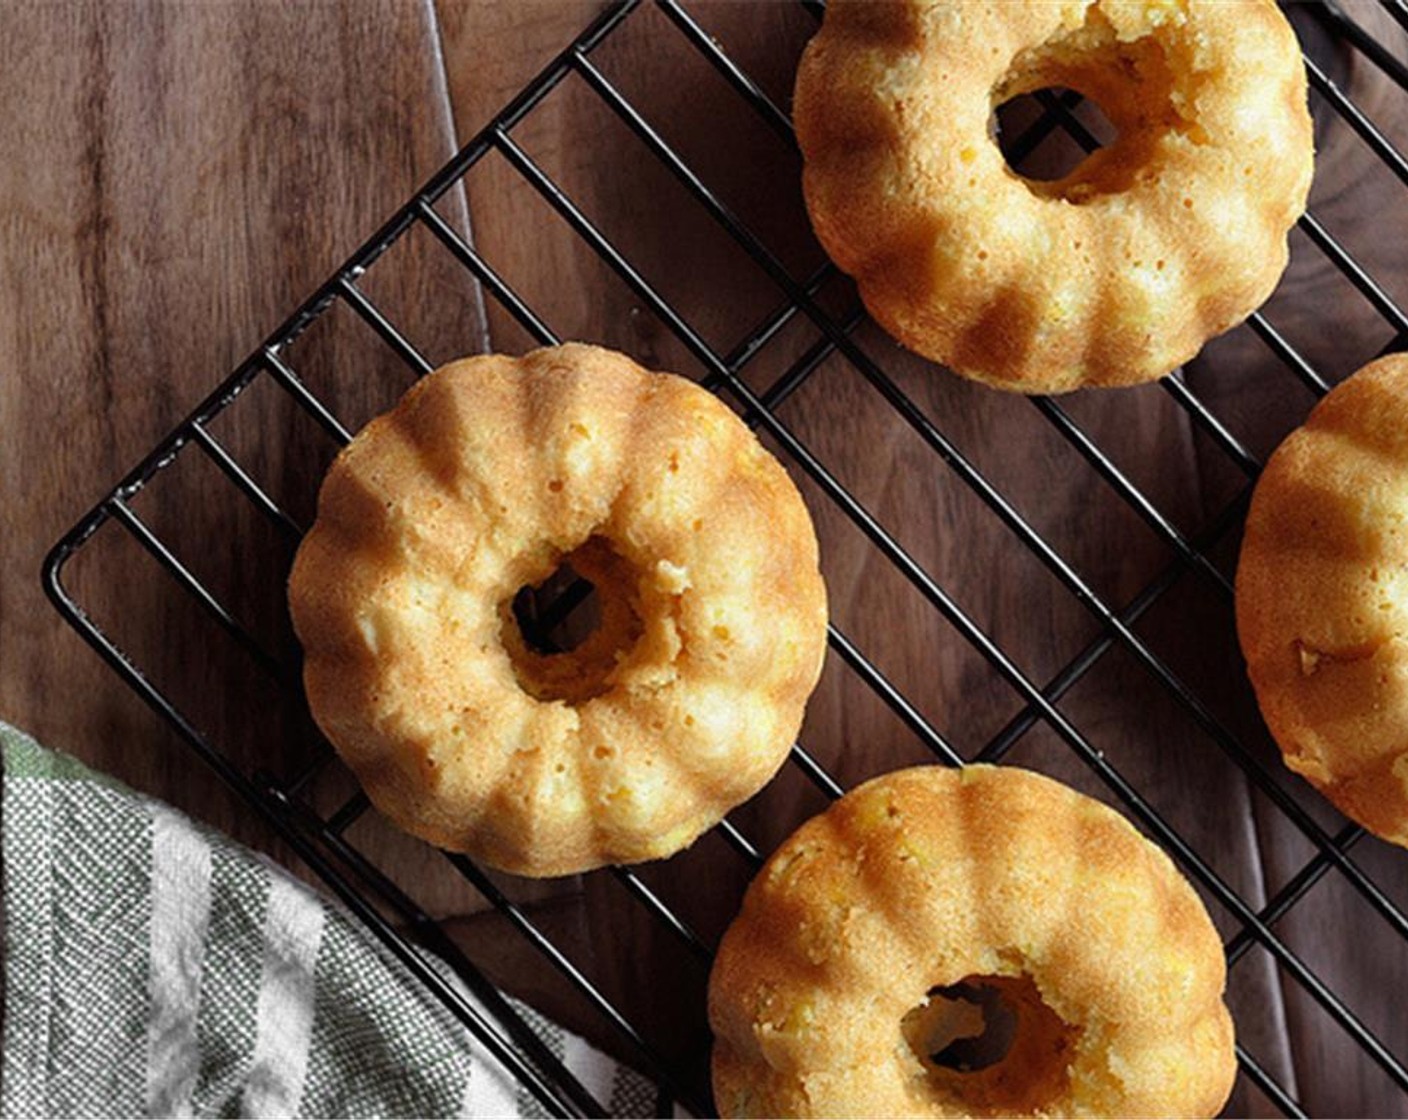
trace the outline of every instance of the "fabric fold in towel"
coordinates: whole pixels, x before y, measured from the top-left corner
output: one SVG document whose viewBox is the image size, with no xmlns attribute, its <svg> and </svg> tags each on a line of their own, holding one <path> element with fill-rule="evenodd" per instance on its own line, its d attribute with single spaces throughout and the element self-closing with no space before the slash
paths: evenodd
<svg viewBox="0 0 1408 1120">
<path fill-rule="evenodd" d="M 88 1116 L 544 1116 L 541 1105 L 355 920 L 262 857 L 1 724 L 3 754 L 4 1046 L 0 1077 L 0 1113 L 9 1118 Z M 612 1116 L 654 1116 L 658 1092 L 648 1080 L 518 1004 L 535 1032 Z M 425 954 L 432 965 L 449 978 L 447 967 Z"/>
</svg>

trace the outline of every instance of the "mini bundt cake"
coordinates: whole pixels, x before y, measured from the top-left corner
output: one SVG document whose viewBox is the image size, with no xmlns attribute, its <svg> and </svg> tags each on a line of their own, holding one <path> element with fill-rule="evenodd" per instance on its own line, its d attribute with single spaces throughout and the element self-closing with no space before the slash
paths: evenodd
<svg viewBox="0 0 1408 1120">
<path fill-rule="evenodd" d="M 1247 519 L 1236 582 L 1237 627 L 1242 648 L 1263 716 L 1289 767 L 1307 778 L 1345 813 L 1382 838 L 1408 847 L 1408 355 L 1399 354 L 1373 361 L 1334 389 L 1272 456 L 1258 482 Z"/>
<path fill-rule="evenodd" d="M 759 871 L 719 949 L 708 988 L 716 1104 L 724 1117 L 1214 1116 L 1229 1096 L 1236 1070 L 1232 1021 L 1222 999 L 1226 973 L 1222 945 L 1198 897 L 1165 856 L 1116 812 L 1054 781 L 1024 770 L 973 765 L 960 770 L 929 766 L 893 772 L 863 784 L 794 832 Z M 1014 1016 L 1007 1052 L 982 1068 L 952 1068 L 943 1060 L 999 1017 L 975 1012 L 996 1002 Z"/>
<path fill-rule="evenodd" d="M 1153 381 L 1193 356 L 1209 338 L 1240 322 L 1270 295 L 1287 263 L 1287 231 L 1303 211 L 1312 175 L 1313 141 L 1303 64 L 1294 33 L 1271 0 L 1030 0 L 873 3 L 834 0 L 798 68 L 794 120 L 804 162 L 803 189 L 817 237 L 838 266 L 854 277 L 870 314 L 904 345 L 971 378 L 1005 389 L 1046 393 Z M 1029 181 L 1009 169 L 989 127 L 996 107 L 1021 94 L 1062 85 L 1094 99 L 1118 131 L 1118 139 L 1054 182 Z"/>
<path fill-rule="evenodd" d="M 770 779 L 788 754 L 822 665 L 827 637 L 826 599 L 811 519 L 787 474 L 736 416 L 711 394 L 681 377 L 647 372 L 622 355 L 586 345 L 565 345 L 514 358 L 488 355 L 455 362 L 423 378 L 391 412 L 374 420 L 339 454 L 320 491 L 316 521 L 299 549 L 288 586 L 293 622 L 304 648 L 307 700 L 319 725 L 387 818 L 411 833 L 520 875 L 547 876 L 666 856 L 687 845 Z M 593 584 L 601 604 L 599 628 L 572 651 L 537 651 L 523 637 L 511 607 L 517 592 L 539 585 L 564 563 Z"/>
</svg>

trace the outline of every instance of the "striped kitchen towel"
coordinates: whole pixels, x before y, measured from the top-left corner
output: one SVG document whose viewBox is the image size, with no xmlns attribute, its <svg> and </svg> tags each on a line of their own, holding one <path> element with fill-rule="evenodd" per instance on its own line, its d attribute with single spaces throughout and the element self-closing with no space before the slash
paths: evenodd
<svg viewBox="0 0 1408 1120">
<path fill-rule="evenodd" d="M 266 860 L 0 723 L 3 760 L 4 1050 L 0 1073 L 0 1115 L 9 1118 L 88 1116 L 541 1116 L 537 1102 L 354 920 Z M 530 1012 L 527 1019 L 590 1092 L 616 1116 L 652 1116 L 658 1099 L 650 1082 Z"/>
</svg>

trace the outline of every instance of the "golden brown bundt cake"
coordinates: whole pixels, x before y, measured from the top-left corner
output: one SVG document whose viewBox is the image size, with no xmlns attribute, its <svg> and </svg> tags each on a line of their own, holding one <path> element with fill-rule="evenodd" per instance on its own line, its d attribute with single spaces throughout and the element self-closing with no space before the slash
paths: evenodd
<svg viewBox="0 0 1408 1120">
<path fill-rule="evenodd" d="M 813 526 L 794 484 L 737 417 L 712 395 L 681 377 L 647 372 L 619 353 L 568 344 L 515 358 L 488 355 L 452 363 L 419 381 L 393 411 L 372 421 L 336 459 L 321 489 L 316 522 L 299 549 L 290 580 L 290 607 L 305 654 L 305 680 L 311 712 L 381 811 L 408 832 L 520 875 L 547 876 L 666 856 L 685 846 L 768 780 L 785 759 L 824 661 L 827 615 Z M 511 609 L 516 592 L 543 583 L 564 561 L 594 584 L 601 604 L 600 627 L 571 652 L 541 653 L 525 642 Z"/>
<path fill-rule="evenodd" d="M 816 234 L 834 261 L 856 279 L 870 314 L 906 346 L 971 378 L 1005 389 L 1046 393 L 1152 381 L 1193 356 L 1206 340 L 1240 322 L 1270 295 L 1287 263 L 1286 233 L 1303 210 L 1312 175 L 1313 141 L 1302 58 L 1293 32 L 1271 0 L 952 0 L 942 3 L 833 1 L 799 65 L 794 119 L 804 158 L 804 192 Z M 1027 181 L 1008 168 L 989 128 L 996 107 L 1018 95 L 1051 86 L 1071 87 L 1098 102 L 1120 136 L 1056 182 Z"/>
<path fill-rule="evenodd" d="M 1386 840 L 1408 847 L 1408 355 L 1398 354 L 1372 362 L 1335 388 L 1273 454 L 1258 482 L 1248 516 L 1237 575 L 1236 600 L 1238 635 L 1263 715 L 1290 768 L 1305 776 L 1344 812 Z"/>
<path fill-rule="evenodd" d="M 1054 781 L 1023 770 L 974 765 L 957 771 L 934 765 L 899 771 L 866 782 L 794 832 L 758 873 L 720 947 L 710 980 L 709 1017 L 716 1037 L 713 1064 L 716 1102 L 724 1117 L 1213 1116 L 1227 1099 L 1235 1074 L 1233 1026 L 1222 999 L 1226 964 L 1219 939 L 1198 897 L 1163 854 L 1116 812 Z M 983 1031 L 983 1019 L 954 987 L 995 993 L 1017 1017 L 1008 1051 L 993 1064 L 963 1072 L 934 1061 L 936 1054 Z"/>
</svg>

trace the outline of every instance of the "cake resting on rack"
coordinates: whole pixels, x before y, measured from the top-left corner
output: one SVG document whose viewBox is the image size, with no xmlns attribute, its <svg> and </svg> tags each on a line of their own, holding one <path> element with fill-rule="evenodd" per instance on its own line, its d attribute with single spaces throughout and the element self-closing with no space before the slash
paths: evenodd
<svg viewBox="0 0 1408 1120">
<path fill-rule="evenodd" d="M 1052 780 L 1024 770 L 975 765 L 956 770 L 931 765 L 887 774 L 858 787 L 791 835 L 757 875 L 720 947 L 710 981 L 709 1014 L 716 1037 L 713 1066 L 716 1101 L 725 1117 L 1214 1116 L 1226 1101 L 1236 1072 L 1232 1022 L 1223 1000 L 1226 972 L 1220 939 L 1196 894 L 1164 855 L 1116 812 Z M 983 1002 L 1003 1004 L 1012 1020 L 1006 1052 L 968 1064 L 940 1061 L 954 1043 L 985 1034 Z"/>
<path fill-rule="evenodd" d="M 420 381 L 391 413 L 373 420 L 336 459 L 320 491 L 317 520 L 298 552 L 289 585 L 291 611 L 305 654 L 305 683 L 312 714 L 382 812 L 410 833 L 520 875 L 550 876 L 671 855 L 768 782 L 785 760 L 820 672 L 827 642 L 826 598 L 812 523 L 795 485 L 744 424 L 714 396 L 683 378 L 645 371 L 623 355 L 586 345 L 566 345 L 517 357 L 487 356 L 451 363 Z M 575 649 L 539 649 L 523 635 L 511 605 L 520 590 L 537 586 L 565 564 L 596 589 L 601 623 Z"/>
<path fill-rule="evenodd" d="M 1237 576 L 1237 619 L 1240 641 L 1263 715 L 1290 768 L 1305 776 L 1345 813 L 1382 838 L 1408 847 L 1408 355 L 1397 354 L 1374 361 L 1332 390 L 1271 457 L 1259 481 L 1249 511 Z"/>
<path fill-rule="evenodd" d="M 1013 0 L 1005 3 L 833 2 L 799 66 L 794 119 L 804 158 L 804 195 L 816 234 L 836 264 L 855 278 L 869 313 L 905 346 L 968 377 L 1008 390 L 1042 394 L 1154 380 L 1194 356 L 1208 339 L 1241 322 L 1269 296 L 1287 264 L 1287 232 L 1303 211 L 1312 175 L 1313 141 L 1302 58 L 1294 33 L 1272 1 Z M 1118 131 L 1118 138 L 1055 181 L 1033 181 L 1010 170 L 990 131 L 997 106 L 1044 87 L 1069 87 L 1094 100 Z"/>
</svg>

